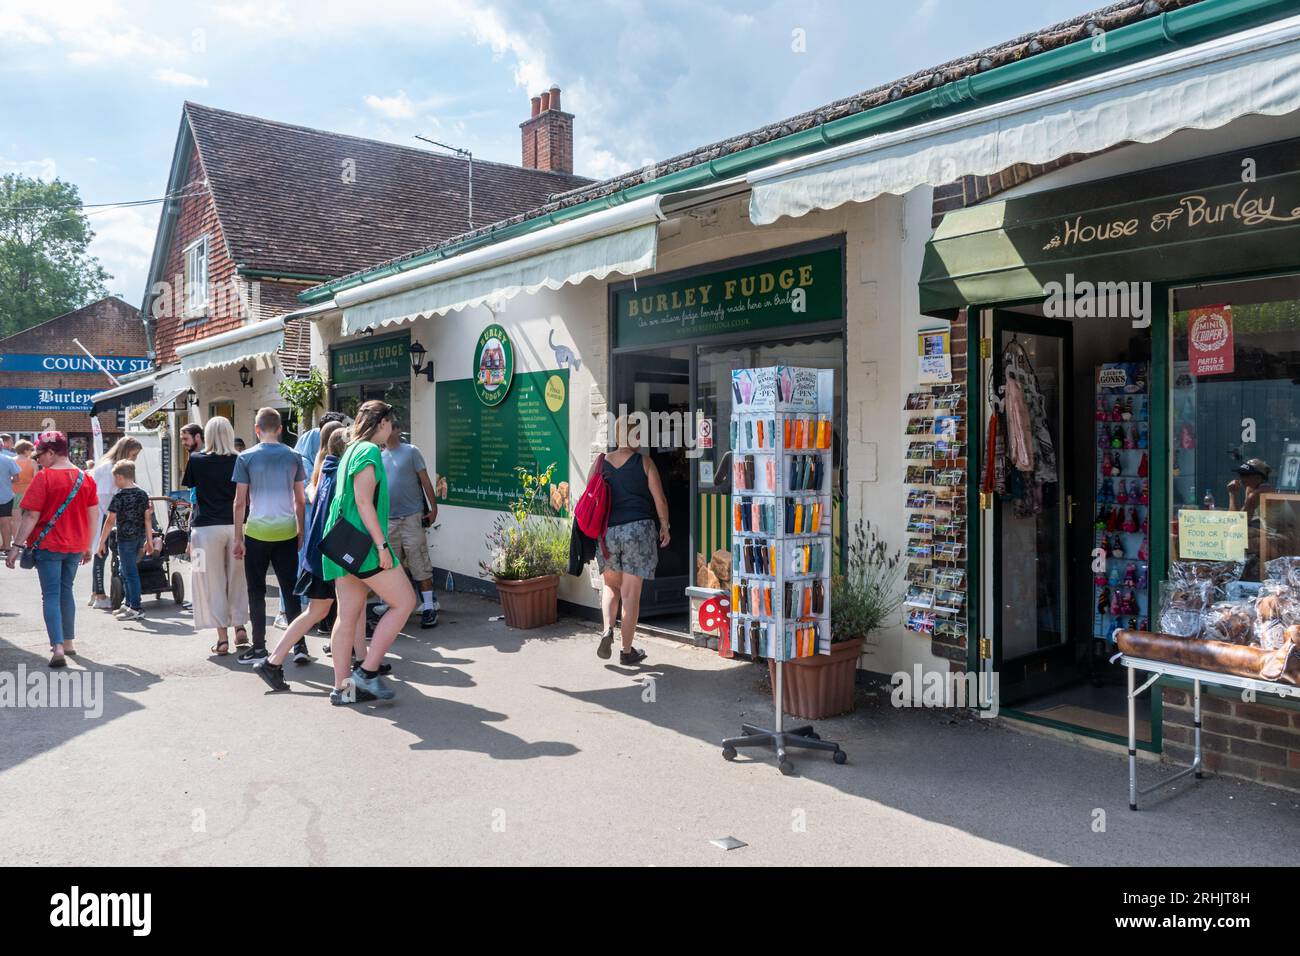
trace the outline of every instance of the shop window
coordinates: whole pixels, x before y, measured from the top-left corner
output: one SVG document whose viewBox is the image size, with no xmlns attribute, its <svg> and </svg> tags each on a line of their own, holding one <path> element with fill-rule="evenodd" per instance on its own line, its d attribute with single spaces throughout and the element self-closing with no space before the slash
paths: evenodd
<svg viewBox="0 0 1300 956">
<path fill-rule="evenodd" d="M 341 412 L 353 418 L 361 404 L 372 399 L 380 399 L 393 406 L 400 430 L 405 440 L 410 440 L 411 429 L 410 406 L 410 380 L 376 383 L 367 383 L 336 387 L 332 392 L 330 410 Z"/>
<path fill-rule="evenodd" d="M 206 317 L 208 299 L 208 237 L 204 236 L 187 247 L 184 252 L 185 316 L 188 320 Z"/>
<path fill-rule="evenodd" d="M 1285 555 L 1300 555 L 1300 276 L 1201 285 L 1174 290 L 1172 303 L 1171 428 L 1171 557 L 1180 558 L 1179 513 L 1186 509 L 1230 510 L 1244 513 L 1246 526 L 1245 580 L 1260 580 L 1264 562 Z"/>
</svg>

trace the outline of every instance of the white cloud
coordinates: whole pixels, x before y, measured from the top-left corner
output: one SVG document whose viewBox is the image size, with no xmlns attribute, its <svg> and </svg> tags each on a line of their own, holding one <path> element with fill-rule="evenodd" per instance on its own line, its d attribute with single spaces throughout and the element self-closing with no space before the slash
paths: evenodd
<svg viewBox="0 0 1300 956">
<path fill-rule="evenodd" d="M 0 174 L 9 173 L 17 173 L 49 182 L 56 178 L 57 174 L 56 160 L 52 157 L 45 157 L 29 160 L 15 160 L 0 156 Z"/>
<path fill-rule="evenodd" d="M 214 12 L 222 19 L 248 29 L 257 29 L 276 28 L 282 30 L 295 30 L 298 25 L 296 20 L 285 8 L 283 3 L 277 2 L 269 4 L 248 2 L 240 4 L 225 4 L 217 6 Z"/>
<path fill-rule="evenodd" d="M 395 96 L 383 97 L 371 94 L 365 97 L 365 103 L 372 110 L 389 119 L 410 119 L 415 117 L 419 111 L 405 91 L 399 90 Z"/>
<path fill-rule="evenodd" d="M 930 25 L 934 20 L 939 10 L 939 0 L 923 0 L 911 14 L 911 22 L 914 27 L 924 27 Z"/>
<path fill-rule="evenodd" d="M 96 256 L 112 278 L 107 282 L 110 292 L 123 294 L 128 302 L 137 303 L 142 300 L 160 213 L 160 205 L 89 210 L 89 223 L 96 234 L 89 247 L 90 253 Z"/>
<path fill-rule="evenodd" d="M 204 78 L 197 77 L 190 74 L 178 71 L 171 68 L 163 68 L 153 72 L 153 79 L 166 85 L 186 87 L 208 87 L 208 81 Z"/>
</svg>

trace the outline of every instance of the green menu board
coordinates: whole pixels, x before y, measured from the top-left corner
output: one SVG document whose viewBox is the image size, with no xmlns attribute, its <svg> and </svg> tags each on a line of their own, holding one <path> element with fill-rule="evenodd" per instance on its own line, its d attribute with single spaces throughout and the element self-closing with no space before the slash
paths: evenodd
<svg viewBox="0 0 1300 956">
<path fill-rule="evenodd" d="M 569 464 L 568 369 L 515 374 L 509 394 L 498 406 L 485 406 L 477 397 L 474 379 L 439 381 L 436 385 L 435 489 L 439 504 L 504 510 L 519 488 L 517 465 L 539 472 L 554 462 L 552 504 L 558 514 L 572 505 L 568 495 Z"/>
</svg>

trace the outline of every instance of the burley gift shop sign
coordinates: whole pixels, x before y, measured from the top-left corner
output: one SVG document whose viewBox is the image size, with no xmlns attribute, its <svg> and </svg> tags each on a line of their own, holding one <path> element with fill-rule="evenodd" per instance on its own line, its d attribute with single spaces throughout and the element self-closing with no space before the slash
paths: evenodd
<svg viewBox="0 0 1300 956">
<path fill-rule="evenodd" d="M 1189 314 L 1188 337 L 1188 355 L 1192 374 L 1197 377 L 1233 373 L 1235 365 L 1231 306 L 1217 305 L 1190 310 Z"/>
<path fill-rule="evenodd" d="M 815 322 L 840 320 L 843 313 L 843 276 L 842 251 L 837 247 L 659 284 L 638 284 L 615 293 L 615 331 L 617 347 L 647 345 Z"/>
<path fill-rule="evenodd" d="M 97 389 L 47 388 L 0 388 L 0 410 L 11 411 L 81 411 L 90 412 L 92 408 L 91 398 Z"/>
<path fill-rule="evenodd" d="M 337 347 L 331 351 L 331 383 L 336 386 L 359 382 L 377 381 L 382 382 L 405 381 L 410 377 L 410 361 L 409 350 L 410 336 L 408 332 L 400 335 L 375 341 Z"/>
<path fill-rule="evenodd" d="M 0 354 L 0 372 L 40 372 L 101 374 L 100 364 L 85 355 L 24 353 Z M 98 362 L 111 374 L 118 375 L 145 370 L 150 367 L 149 358 L 139 356 L 98 356 Z"/>
</svg>

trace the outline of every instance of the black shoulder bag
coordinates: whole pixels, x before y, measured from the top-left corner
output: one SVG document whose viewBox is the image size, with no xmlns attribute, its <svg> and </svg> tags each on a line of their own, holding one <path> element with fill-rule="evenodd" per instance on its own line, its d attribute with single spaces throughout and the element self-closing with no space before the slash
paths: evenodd
<svg viewBox="0 0 1300 956">
<path fill-rule="evenodd" d="M 375 545 L 368 532 L 362 528 L 358 528 L 342 515 L 342 505 L 340 505 L 340 516 L 333 528 L 321 538 L 320 547 L 322 553 L 350 574 L 355 575 L 368 558 Z M 379 487 L 376 483 L 374 499 L 377 514 Z M 347 491 L 352 492 L 351 478 L 345 477 L 343 481 L 348 482 Z"/>
</svg>

